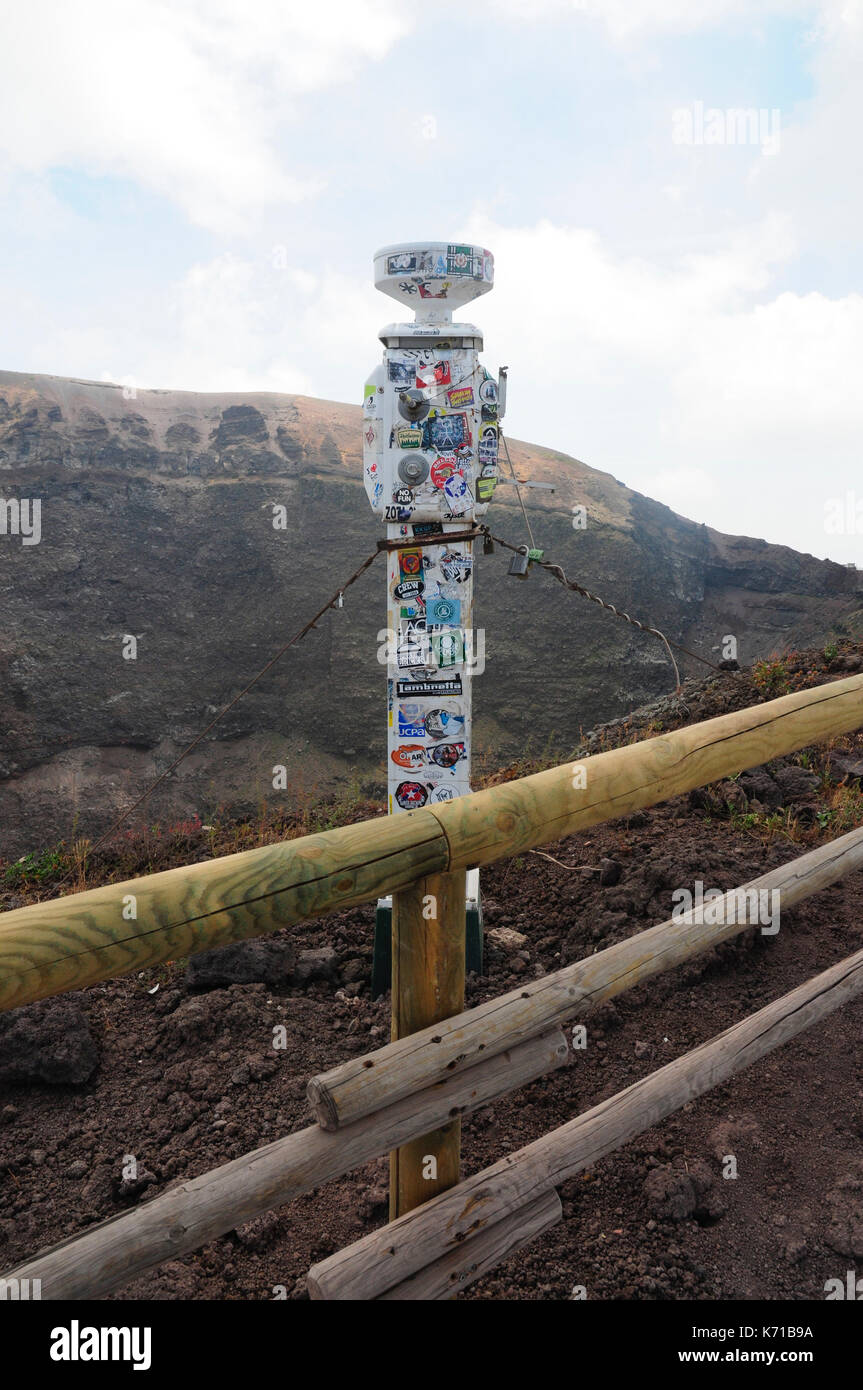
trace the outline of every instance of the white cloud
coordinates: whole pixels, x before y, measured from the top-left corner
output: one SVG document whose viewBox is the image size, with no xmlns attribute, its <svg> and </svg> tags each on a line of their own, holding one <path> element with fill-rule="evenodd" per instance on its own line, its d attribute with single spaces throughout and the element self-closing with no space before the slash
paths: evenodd
<svg viewBox="0 0 863 1390">
<path fill-rule="evenodd" d="M 822 535 L 823 502 L 860 475 L 863 401 L 858 385 L 863 322 L 863 295 L 770 293 L 771 277 L 794 253 L 794 243 L 783 220 L 772 217 L 714 250 L 682 256 L 671 266 L 613 254 L 591 231 L 543 224 L 510 229 L 476 216 L 465 233 L 496 252 L 496 289 L 475 308 L 491 354 L 511 367 L 508 425 L 514 434 L 564 450 L 684 512 L 726 531 L 754 534 L 840 559 L 860 558 L 860 537 Z"/>
<path fill-rule="evenodd" d="M 824 502 L 857 476 L 863 405 L 856 381 L 863 324 L 863 297 L 770 292 L 771 276 L 794 254 L 794 243 L 783 220 L 773 217 L 711 249 L 682 256 L 670 265 L 614 254 L 592 230 L 542 224 L 510 229 L 476 216 L 464 234 L 495 250 L 497 286 L 464 314 L 485 329 L 488 365 L 507 360 L 512 370 L 508 425 L 513 434 L 578 456 L 686 515 L 730 532 L 756 534 L 840 559 L 853 559 L 860 547 L 853 537 L 821 536 Z M 173 291 L 167 349 L 157 339 L 120 367 L 139 384 L 203 390 L 278 390 L 344 400 L 358 399 L 362 382 L 380 354 L 375 334 L 388 312 L 368 281 L 331 270 L 315 275 L 267 257 L 256 260 L 225 254 L 194 266 Z"/>
<path fill-rule="evenodd" d="M 290 326 L 296 306 L 296 284 L 291 277 L 277 278 L 259 264 L 227 253 L 193 267 L 173 290 L 169 308 L 171 331 L 164 351 L 152 354 L 132 373 L 146 385 L 210 391 L 269 390 L 308 394 L 312 384 L 303 366 L 304 355 Z M 285 351 L 290 343 L 295 352 Z"/>
<path fill-rule="evenodd" d="M 695 468 L 676 468 L 663 470 L 646 478 L 643 489 L 646 495 L 664 503 L 680 514 L 699 521 L 707 521 L 710 513 L 710 504 L 717 498 L 718 488 L 716 480 L 703 470 Z"/>
<path fill-rule="evenodd" d="M 569 16 L 588 18 L 603 23 L 614 40 L 621 41 L 648 34 L 666 32 L 680 34 L 713 28 L 734 21 L 744 20 L 748 28 L 753 28 L 776 15 L 804 15 L 819 9 L 819 0 L 696 0 L 627 0 L 494 0 L 495 8 L 502 8 L 504 14 L 516 19 L 529 22 Z"/>
<path fill-rule="evenodd" d="M 860 131 L 863 126 L 863 0 L 832 0 L 822 6 L 819 23 L 812 34 L 808 53 L 814 88 L 813 97 L 783 116 L 781 156 L 761 163 L 758 170 L 758 193 L 767 203 L 784 206 L 792 214 L 800 241 L 828 265 L 837 248 L 843 257 L 858 250 L 857 229 L 863 219 L 863 182 L 859 177 Z"/>
<path fill-rule="evenodd" d="M 32 0 L 6 11 L 0 57 L 0 158 L 29 173 L 65 166 L 130 178 L 178 203 L 193 221 L 221 232 L 241 231 L 266 207 L 307 198 L 322 187 L 321 179 L 296 173 L 279 155 L 275 138 L 281 123 L 292 116 L 299 95 L 348 79 L 366 63 L 381 58 L 409 28 L 395 0 L 319 0 L 313 5 L 262 0 L 249 5 L 238 0 L 67 0 Z"/>
<path fill-rule="evenodd" d="M 609 137 L 607 177 L 581 205 L 596 206 L 595 225 L 564 225 L 564 206 L 504 160 L 501 174 L 519 192 L 524 177 L 524 226 L 505 226 L 479 214 L 456 232 L 490 246 L 497 256 L 497 288 L 466 314 L 486 330 L 488 366 L 506 360 L 512 368 L 508 424 L 515 434 L 571 452 L 683 512 L 727 530 L 760 534 L 840 558 L 860 558 L 859 537 L 820 537 L 824 499 L 857 485 L 863 408 L 857 381 L 863 318 L 856 228 L 863 219 L 856 139 L 863 120 L 863 0 L 498 0 L 483 12 L 513 22 L 508 42 L 518 45 L 519 24 L 595 23 L 616 45 L 628 44 L 627 78 L 596 101 L 626 102 L 629 79 L 665 61 L 640 41 L 719 28 L 751 30 L 776 15 L 811 18 L 812 100 L 782 112 L 781 152 L 749 169 L 699 149 L 684 161 L 631 139 L 645 160 L 633 185 L 628 159 Z M 8 13 L 0 59 L 0 175 L 28 248 L 38 235 L 65 250 L 54 281 L 42 271 L 2 289 L 9 346 L 5 365 L 200 390 L 279 390 L 357 401 L 367 371 L 379 357 L 378 328 L 398 312 L 374 292 L 370 273 L 347 274 L 357 238 L 400 239 L 382 230 L 404 214 L 405 166 L 389 158 L 371 159 L 362 192 L 285 219 L 283 205 L 309 196 L 347 157 L 338 136 L 354 118 L 355 90 L 333 91 L 328 126 L 315 141 L 301 125 L 306 99 L 392 57 L 375 75 L 377 116 L 405 76 L 396 44 L 421 21 L 396 0 L 263 0 L 249 7 L 237 0 L 31 0 Z M 290 243 L 281 260 L 217 252 L 199 235 L 188 271 L 167 288 L 142 272 L 140 285 L 107 278 L 104 297 L 93 303 L 87 222 L 51 196 L 43 173 L 55 167 L 126 177 L 178 204 L 194 221 L 223 234 L 249 229 Z M 441 114 L 442 140 L 423 139 L 424 113 L 436 108 L 428 84 L 416 90 L 416 108 L 394 113 L 402 149 L 412 140 L 411 170 L 434 170 L 450 114 Z M 562 138 L 550 125 L 540 106 L 535 112 L 537 141 Z M 433 17 L 442 26 L 462 12 L 445 0 Z M 90 278 L 75 298 L 75 254 Z M 514 89 L 513 101 L 532 101 L 536 88 Z M 620 253 L 610 237 L 638 247 L 639 254 Z M 498 206 L 486 177 L 484 208 Z M 669 93 L 681 85 L 672 61 Z M 800 82 L 797 56 L 785 68 Z M 147 256 L 144 231 L 134 251 Z"/>
<path fill-rule="evenodd" d="M 149 331 L 140 333 L 134 343 L 123 343 L 121 325 L 112 327 L 113 349 L 103 342 L 98 345 L 113 381 L 129 377 L 137 386 L 206 391 L 276 391 L 338 399 L 360 399 L 363 379 L 380 354 L 375 331 L 380 326 L 373 288 L 334 271 L 317 276 L 284 264 L 280 256 L 255 259 L 224 253 L 206 262 L 196 263 L 169 291 Z"/>
</svg>

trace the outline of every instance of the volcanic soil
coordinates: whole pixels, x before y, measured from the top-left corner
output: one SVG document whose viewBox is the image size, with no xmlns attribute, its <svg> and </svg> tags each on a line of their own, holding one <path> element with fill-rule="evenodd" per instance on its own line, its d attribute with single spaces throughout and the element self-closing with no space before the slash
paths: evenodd
<svg viewBox="0 0 863 1390">
<path fill-rule="evenodd" d="M 374 908 L 365 906 L 277 933 L 256 982 L 212 986 L 213 975 L 178 962 L 17 1010 L 0 1026 L 0 1264 L 3 1269 L 175 1185 L 310 1123 L 304 1089 L 309 1076 L 384 1044 L 389 1030 L 390 997 L 369 997 Z M 848 1005 L 563 1186 L 563 1222 L 460 1295 L 490 1300 L 610 1300 L 824 1299 L 824 1285 L 863 1259 L 863 999 Z M 755 772 L 482 870 L 486 974 L 467 979 L 468 1008 L 669 918 L 675 888 L 733 888 L 862 823 L 863 744 L 857 736 L 781 760 Z M 586 1017 L 587 1043 L 568 1066 L 464 1119 L 463 1175 L 469 1175 L 629 1085 L 863 946 L 863 874 L 858 873 L 783 913 L 776 936 L 748 929 L 733 941 L 606 1004 Z M 111 1299 L 304 1299 L 308 1266 L 386 1222 L 388 1165 L 383 1157 L 134 1280 Z M 863 646 L 849 644 L 785 660 L 781 673 L 726 671 L 589 736 L 586 752 L 742 707 L 787 689 L 827 681 L 863 669 Z M 186 861 L 209 857 L 207 836 L 193 830 L 182 847 Z M 30 900 L 26 892 L 4 892 L 4 908 Z M 286 1028 L 287 1047 L 271 1046 L 276 1025 Z M 122 876 L 107 857 L 103 877 Z M 137 1178 L 129 1178 L 128 1155 L 137 1160 Z"/>
</svg>

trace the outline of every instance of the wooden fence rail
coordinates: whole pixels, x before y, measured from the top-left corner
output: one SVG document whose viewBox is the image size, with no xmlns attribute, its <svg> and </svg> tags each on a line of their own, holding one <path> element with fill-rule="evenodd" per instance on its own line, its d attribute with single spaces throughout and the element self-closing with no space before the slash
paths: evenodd
<svg viewBox="0 0 863 1390">
<path fill-rule="evenodd" d="M 354 1059 L 310 1080 L 307 1095 L 320 1125 L 333 1130 L 459 1070 L 465 1070 L 500 1049 L 556 1024 L 572 1021 L 600 1003 L 742 932 L 754 919 L 755 895 L 777 894 L 781 912 L 863 866 L 863 828 L 851 832 L 731 891 L 703 910 L 703 921 L 691 910 L 580 961 L 363 1056 Z M 740 911 L 740 895 L 750 899 L 747 911 Z"/>
<path fill-rule="evenodd" d="M 562 1219 L 563 1214 L 561 1201 L 555 1190 L 551 1188 L 539 1197 L 470 1238 L 466 1250 L 456 1248 L 378 1296 L 378 1300 L 441 1300 L 450 1298 L 487 1273 L 504 1259 L 545 1232 Z"/>
<path fill-rule="evenodd" d="M 853 676 L 446 803 L 85 892 L 0 915 L 0 1010 L 269 931 L 391 893 L 402 894 L 409 915 L 423 883 L 463 883 L 464 870 L 517 854 L 863 725 L 863 676 Z M 95 1297 L 388 1150 L 414 1156 L 435 1129 L 453 1155 L 461 1115 L 565 1063 L 569 1053 L 559 1026 L 601 1002 L 719 943 L 759 920 L 760 894 L 779 893 L 780 912 L 863 865 L 863 828 L 726 894 L 702 913 L 686 913 L 529 985 L 404 1037 L 433 1004 L 405 993 L 409 1014 L 389 1045 L 311 1080 L 308 1093 L 320 1123 L 226 1164 L 34 1257 L 4 1277 L 41 1280 L 44 1298 Z M 437 1197 L 310 1271 L 310 1290 L 317 1297 L 446 1298 L 561 1217 L 554 1186 L 863 990 L 863 951 L 594 1110 Z M 461 948 L 448 919 L 440 943 L 438 994 Z M 424 1199 L 411 1171 L 403 1184 L 411 1206 Z M 405 938 L 408 955 L 422 945 L 419 918 Z"/>
<path fill-rule="evenodd" d="M 43 1299 L 96 1297 L 119 1287 L 167 1259 L 180 1257 L 248 1220 L 411 1140 L 525 1085 L 567 1062 L 569 1049 L 559 1026 L 538 1032 L 544 1018 L 555 1026 L 584 1015 L 594 1006 L 748 928 L 756 916 L 752 890 L 778 891 L 786 909 L 851 872 L 863 869 L 863 832 L 860 828 L 746 884 L 746 909 L 734 923 L 704 926 L 687 921 L 664 923 L 446 1022 L 453 1027 L 442 1046 L 472 1048 L 473 1064 L 464 1071 L 445 1063 L 441 1075 L 416 1079 L 414 1093 L 383 1101 L 380 1108 L 334 1130 L 313 1126 L 238 1158 L 38 1254 L 3 1277 L 41 1279 Z M 416 1280 L 410 1275 L 387 1298 L 447 1298 L 517 1246 L 533 1222 L 551 1218 L 547 1203 L 537 1212 L 524 1211 L 465 1259 L 450 1259 Z M 398 1051 L 389 1047 L 357 1059 L 360 1075 L 367 1070 L 365 1063 Z M 726 909 L 739 890 L 731 890 L 716 907 Z M 508 1047 L 500 1049 L 509 1028 L 513 1037 Z M 482 1050 L 482 1036 L 488 1036 L 488 1056 Z"/>
<path fill-rule="evenodd" d="M 95 1297 L 124 1285 L 148 1269 L 192 1251 L 250 1219 L 338 1177 L 442 1123 L 452 1121 L 567 1063 L 571 1054 L 560 1029 L 520 1045 L 481 1065 L 333 1134 L 314 1125 L 276 1141 L 184 1183 L 126 1213 L 111 1218 L 36 1255 L 3 1278 L 41 1278 L 43 1300 Z"/>
<path fill-rule="evenodd" d="M 582 760 L 576 774 L 568 764 L 431 808 L 366 822 L 20 908 L 0 915 L 0 1010 L 9 1008 L 221 945 L 268 933 L 301 920 L 367 902 L 407 886 L 426 875 L 460 871 L 518 854 L 603 821 L 626 814 L 863 724 L 863 675 L 856 675 Z"/>
<path fill-rule="evenodd" d="M 569 1122 L 310 1269 L 307 1282 L 312 1298 L 373 1300 L 458 1251 L 458 1259 L 469 1267 L 472 1236 L 492 1231 L 497 1223 L 527 1209 L 545 1193 L 556 1188 L 693 1099 L 725 1081 L 863 992 L 863 954 L 861 950 L 700 1046 Z"/>
</svg>

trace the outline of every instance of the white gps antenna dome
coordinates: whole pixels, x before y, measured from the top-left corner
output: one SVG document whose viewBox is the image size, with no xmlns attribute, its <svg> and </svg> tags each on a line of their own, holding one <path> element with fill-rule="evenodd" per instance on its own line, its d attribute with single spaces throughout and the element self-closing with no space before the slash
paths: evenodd
<svg viewBox="0 0 863 1390">
<path fill-rule="evenodd" d="M 376 288 L 414 310 L 417 322 L 441 323 L 451 321 L 453 311 L 492 289 L 494 281 L 494 259 L 491 252 L 479 246 L 446 242 L 409 242 L 384 247 L 374 254 L 374 275 Z"/>
</svg>

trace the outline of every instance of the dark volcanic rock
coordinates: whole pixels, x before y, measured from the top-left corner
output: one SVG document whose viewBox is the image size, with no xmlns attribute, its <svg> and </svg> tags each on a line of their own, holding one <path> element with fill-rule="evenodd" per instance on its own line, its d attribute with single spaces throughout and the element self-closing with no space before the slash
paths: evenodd
<svg viewBox="0 0 863 1390">
<path fill-rule="evenodd" d="M 90 1034 L 85 1014 L 72 997 L 41 1001 L 0 1015 L 0 1084 L 17 1084 L 82 1085 L 93 1075 L 99 1060 L 98 1049 Z"/>
<path fill-rule="evenodd" d="M 0 851 L 7 859 L 57 841 L 102 832 L 270 657 L 372 551 L 381 532 L 362 489 L 361 408 L 270 393 L 136 392 L 131 400 L 115 385 L 0 371 L 0 456 L 4 496 L 42 500 L 42 540 L 29 547 L 6 535 L 0 548 L 0 584 L 4 597 L 0 666 Z M 564 454 L 509 441 L 515 467 L 556 490 L 531 494 L 535 531 L 549 558 L 558 558 L 593 591 L 716 663 L 725 634 L 735 633 L 741 666 L 784 646 L 821 644 L 831 623 L 850 622 L 861 608 L 858 572 L 775 546 L 698 526 Z M 138 823 L 161 823 L 273 804 L 294 805 L 303 786 L 317 799 L 351 775 L 381 787 L 386 756 L 385 693 L 375 653 L 385 610 L 384 581 L 378 568 L 221 721 L 211 737 L 150 797 Z M 475 691 L 476 736 L 499 764 L 546 750 L 566 758 L 586 730 L 653 700 L 657 727 L 674 714 L 673 673 L 659 641 L 572 595 L 562 597 L 546 574 L 535 572 L 525 584 L 507 580 L 505 555 L 479 556 L 474 621 L 486 635 L 486 672 Z M 522 535 L 518 498 L 500 489 L 490 519 L 503 537 Z M 588 526 L 575 535 L 571 522 L 575 503 L 587 506 Z M 288 769 L 288 788 L 274 791 L 274 766 Z M 123 658 L 125 635 L 137 636 L 137 659 Z M 274 528 L 275 507 L 284 507 L 288 525 Z M 561 623 L 579 639 L 561 640 Z M 752 702 L 748 685 L 737 706 Z M 725 672 L 731 693 L 738 673 Z"/>
<path fill-rule="evenodd" d="M 298 984 L 307 983 L 317 979 L 333 981 L 336 977 L 338 966 L 338 957 L 336 952 L 332 947 L 324 946 L 300 951 L 295 970 L 295 979 Z"/>
<path fill-rule="evenodd" d="M 769 809 L 774 809 L 783 804 L 782 793 L 777 783 L 765 768 L 760 767 L 741 773 L 737 783 L 745 794 L 748 800 L 756 800 Z"/>
<path fill-rule="evenodd" d="M 778 768 L 774 775 L 774 779 L 780 790 L 783 806 L 808 799 L 817 789 L 820 783 L 819 776 L 803 768 L 791 765 Z"/>
<path fill-rule="evenodd" d="M 724 1204 L 718 1196 L 714 1179 L 705 1163 L 690 1164 L 688 1171 L 663 1166 L 653 1169 L 645 1179 L 643 1190 L 649 1212 L 656 1219 L 679 1222 L 691 1216 L 702 1222 L 717 1220 L 724 1212 Z"/>
<path fill-rule="evenodd" d="M 825 1236 L 826 1242 L 831 1249 L 842 1255 L 852 1259 L 863 1259 L 863 1180 L 858 1174 L 849 1174 L 842 1178 L 828 1194 L 826 1199 L 830 1216 L 829 1224 Z"/>
<path fill-rule="evenodd" d="M 196 954 L 189 959 L 184 980 L 189 991 L 204 991 L 236 984 L 264 983 L 275 989 L 286 988 L 291 984 L 296 957 L 295 949 L 290 942 L 261 939 L 255 939 Z"/>
<path fill-rule="evenodd" d="M 222 448 L 235 444 L 266 442 L 269 437 L 266 421 L 260 411 L 250 406 L 240 405 L 229 407 L 223 411 L 220 426 L 212 433 L 212 440 L 215 447 Z"/>
<path fill-rule="evenodd" d="M 643 1190 L 648 1210 L 655 1219 L 681 1221 L 692 1215 L 697 1207 L 697 1196 L 694 1184 L 687 1173 L 667 1167 L 660 1167 L 653 1170 L 644 1181 Z"/>
<path fill-rule="evenodd" d="M 837 783 L 850 779 L 859 781 L 863 780 L 863 759 L 833 750 L 828 754 L 828 763 L 832 780 Z"/>
</svg>

